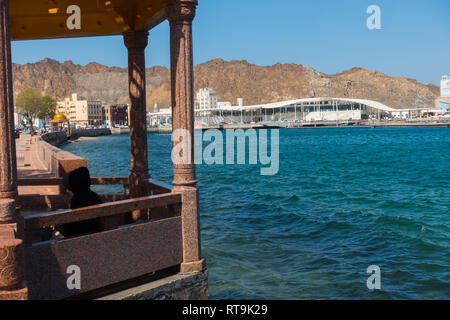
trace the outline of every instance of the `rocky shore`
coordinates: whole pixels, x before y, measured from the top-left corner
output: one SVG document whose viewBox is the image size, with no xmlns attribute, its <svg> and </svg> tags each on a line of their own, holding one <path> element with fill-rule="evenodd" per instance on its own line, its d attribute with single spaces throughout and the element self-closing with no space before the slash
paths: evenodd
<svg viewBox="0 0 450 320">
<path fill-rule="evenodd" d="M 41 137 L 42 140 L 54 146 L 59 146 L 69 141 L 74 141 L 81 138 L 93 138 L 101 136 L 110 135 L 111 133 L 110 129 L 104 128 L 100 129 L 95 129 L 77 130 L 71 133 L 70 137 L 64 132 L 55 132 L 43 134 Z"/>
</svg>

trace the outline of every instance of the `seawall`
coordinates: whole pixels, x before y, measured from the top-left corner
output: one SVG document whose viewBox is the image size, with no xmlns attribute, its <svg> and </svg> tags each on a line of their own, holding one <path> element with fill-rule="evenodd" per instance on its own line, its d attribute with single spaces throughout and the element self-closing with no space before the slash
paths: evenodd
<svg viewBox="0 0 450 320">
<path fill-rule="evenodd" d="M 81 137 L 94 137 L 106 135 L 110 135 L 111 131 L 108 129 L 90 129 L 88 130 L 79 130 L 75 131 L 69 136 L 64 132 L 55 132 L 44 134 L 38 139 L 36 139 L 36 147 L 38 158 L 46 167 L 50 173 L 57 177 L 62 177 L 67 173 L 82 166 L 87 166 L 87 160 L 71 153 L 57 148 L 70 140 L 75 140 Z"/>
<path fill-rule="evenodd" d="M 58 146 L 64 143 L 68 140 L 68 138 L 65 132 L 51 132 L 53 133 L 49 133 L 41 135 L 41 140 L 53 146 Z"/>
<path fill-rule="evenodd" d="M 87 160 L 71 153 L 60 149 L 55 146 L 61 144 L 67 141 L 67 136 L 64 141 L 60 136 L 52 138 L 52 141 L 60 143 L 54 145 L 49 142 L 47 142 L 43 139 L 36 142 L 37 144 L 37 153 L 40 160 L 55 177 L 63 177 L 67 173 L 78 168 L 83 166 L 87 166 Z"/>
</svg>

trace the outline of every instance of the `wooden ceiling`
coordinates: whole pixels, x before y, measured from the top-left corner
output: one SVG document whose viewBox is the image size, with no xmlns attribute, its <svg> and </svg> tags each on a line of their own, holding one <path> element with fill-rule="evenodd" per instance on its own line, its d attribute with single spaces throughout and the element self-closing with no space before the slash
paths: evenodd
<svg viewBox="0 0 450 320">
<path fill-rule="evenodd" d="M 12 40 L 26 40 L 96 36 L 119 35 L 128 30 L 149 30 L 165 20 L 165 15 L 163 7 L 163 0 L 10 0 L 10 20 Z M 74 28 L 73 22 L 76 17 L 80 17 L 80 29 Z M 67 13 L 69 6 L 78 6 L 80 14 L 76 15 L 77 10 Z M 68 19 L 70 28 L 68 26 Z"/>
</svg>

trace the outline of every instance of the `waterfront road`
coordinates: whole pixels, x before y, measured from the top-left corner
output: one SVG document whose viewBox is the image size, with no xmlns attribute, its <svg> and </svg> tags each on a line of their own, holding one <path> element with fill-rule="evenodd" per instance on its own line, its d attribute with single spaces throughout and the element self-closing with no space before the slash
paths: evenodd
<svg viewBox="0 0 450 320">
<path fill-rule="evenodd" d="M 16 150 L 18 165 L 17 164 L 18 177 L 19 179 L 30 178 L 55 178 L 54 174 L 46 166 L 39 157 L 38 152 L 38 137 L 31 137 L 28 135 L 21 135 L 20 139 L 16 139 Z M 31 194 L 58 194 L 60 189 L 56 186 L 18 186 L 18 192 L 20 195 Z"/>
</svg>

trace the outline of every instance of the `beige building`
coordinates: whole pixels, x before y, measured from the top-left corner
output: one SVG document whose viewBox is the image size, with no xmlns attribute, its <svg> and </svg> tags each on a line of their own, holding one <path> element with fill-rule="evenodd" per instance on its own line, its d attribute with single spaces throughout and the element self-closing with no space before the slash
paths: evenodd
<svg viewBox="0 0 450 320">
<path fill-rule="evenodd" d="M 65 100 L 58 102 L 57 109 L 57 113 L 63 113 L 68 119 L 72 124 L 83 126 L 94 125 L 102 125 L 102 103 L 98 101 L 78 100 L 78 95 L 73 93 L 71 98 L 66 98 Z"/>
</svg>

